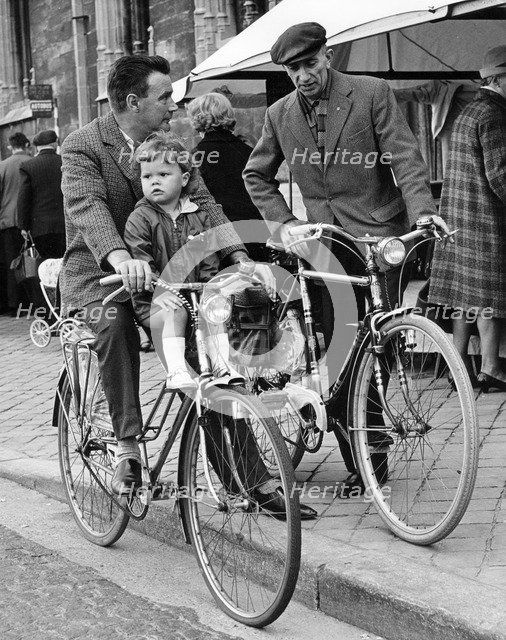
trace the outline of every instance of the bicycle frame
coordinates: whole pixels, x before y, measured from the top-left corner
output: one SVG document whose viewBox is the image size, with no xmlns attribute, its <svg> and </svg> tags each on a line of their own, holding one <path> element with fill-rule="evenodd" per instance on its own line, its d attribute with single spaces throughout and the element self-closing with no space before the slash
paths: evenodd
<svg viewBox="0 0 506 640">
<path fill-rule="evenodd" d="M 180 480 L 178 476 L 176 487 L 170 485 L 170 491 L 158 483 L 165 462 L 178 436 L 195 411 L 199 422 L 199 430 L 204 454 L 203 459 L 204 471 L 208 484 L 210 494 L 219 505 L 220 501 L 210 478 L 209 460 L 205 452 L 206 441 L 202 423 L 203 417 L 202 409 L 207 406 L 206 391 L 216 386 L 207 355 L 204 333 L 201 325 L 198 293 L 202 293 L 205 286 L 201 283 L 181 283 L 169 285 L 159 278 L 157 283 L 168 290 L 190 290 L 191 307 L 187 305 L 194 328 L 200 372 L 194 397 L 166 389 L 164 381 L 138 439 L 143 455 L 143 468 L 148 477 L 140 499 L 145 506 L 141 514 L 137 515 L 131 511 L 130 506 L 113 496 L 108 487 L 104 486 L 92 468 L 97 462 L 91 462 L 86 454 L 86 450 L 95 445 L 89 437 L 91 430 L 91 416 L 86 416 L 86 399 L 89 393 L 94 393 L 96 389 L 90 389 L 90 366 L 93 355 L 92 344 L 94 338 L 90 333 L 78 326 L 74 327 L 73 332 L 63 344 L 64 362 L 57 389 L 53 414 L 53 424 L 55 424 L 59 408 L 64 406 L 61 392 L 65 376 L 69 379 L 77 405 L 74 410 L 82 437 L 79 447 L 86 465 L 95 479 L 121 509 L 137 520 L 144 519 L 150 502 L 175 497 L 177 505 L 182 494 L 186 500 L 192 498 L 185 493 L 180 494 Z M 147 443 L 157 439 L 164 428 L 176 396 L 180 396 L 181 404 L 154 463 L 150 467 Z M 225 441 L 231 465 L 231 471 L 235 481 L 243 494 L 247 494 L 235 465 L 230 436 L 225 433 Z M 79 352 L 86 351 L 88 364 L 83 380 L 79 371 Z M 178 509 L 186 542 L 189 543 L 189 536 L 182 509 Z M 167 394 L 170 394 L 158 424 L 153 426 L 158 411 Z M 116 438 L 101 436 L 101 442 L 112 447 L 116 446 Z M 241 277 L 250 277 L 244 274 L 230 276 L 224 281 L 228 284 Z M 109 283 L 118 281 L 118 276 L 111 276 L 106 279 Z M 109 295 L 106 300 L 112 299 L 122 288 Z M 112 475 L 109 469 L 103 469 L 108 475 Z M 70 416 L 65 411 L 66 419 L 70 421 Z M 219 289 L 220 283 L 211 288 Z"/>
<path fill-rule="evenodd" d="M 297 282 L 299 281 L 309 355 L 310 380 L 314 391 L 323 396 L 322 386 L 317 354 L 317 341 L 315 324 L 312 312 L 312 307 L 307 285 L 307 280 L 317 280 L 333 283 L 344 283 L 368 288 L 370 292 L 370 309 L 359 323 L 356 335 L 336 381 L 332 386 L 326 406 L 333 400 L 341 399 L 342 391 L 347 387 L 346 409 L 349 419 L 349 405 L 352 395 L 352 383 L 356 364 L 365 348 L 369 348 L 378 356 L 384 351 L 379 343 L 380 337 L 380 328 L 389 318 L 411 312 L 411 307 L 401 307 L 391 310 L 387 310 L 381 288 L 375 248 L 383 238 L 373 237 L 355 238 L 339 227 L 327 224 L 308 224 L 294 229 L 303 229 L 314 234 L 309 240 L 315 240 L 324 237 L 331 241 L 337 241 L 331 236 L 323 236 L 324 231 L 328 231 L 352 241 L 365 244 L 365 276 L 354 276 L 315 271 L 311 270 L 303 258 L 297 257 L 297 277 L 293 282 L 286 301 L 280 314 L 280 320 L 284 317 Z M 385 390 L 379 360 L 375 357 L 375 380 L 382 409 L 393 423 L 396 422 L 392 416 L 385 398 Z M 433 230 L 430 219 L 422 219 L 417 223 L 418 229 L 399 238 L 405 242 L 430 235 Z M 334 419 L 344 436 L 348 438 L 345 426 L 339 424 L 338 419 Z M 411 405 L 405 385 L 400 384 L 407 403 Z M 307 241 L 307 238 L 293 242 L 291 246 Z M 402 372 L 402 362 L 398 368 Z M 415 415 L 416 410 L 412 407 Z"/>
</svg>

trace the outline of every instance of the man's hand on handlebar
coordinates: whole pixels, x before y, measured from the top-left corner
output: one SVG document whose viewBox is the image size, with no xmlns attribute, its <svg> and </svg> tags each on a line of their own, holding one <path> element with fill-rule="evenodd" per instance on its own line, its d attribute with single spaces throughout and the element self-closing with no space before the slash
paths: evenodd
<svg viewBox="0 0 506 640">
<path fill-rule="evenodd" d="M 290 229 L 303 224 L 307 224 L 307 222 L 298 220 L 291 220 L 281 226 L 279 230 L 279 237 L 286 251 L 293 253 L 303 259 L 308 260 L 310 256 L 310 250 L 306 244 L 302 242 L 296 246 L 290 247 L 297 239 L 302 239 L 290 235 Z"/>
<path fill-rule="evenodd" d="M 118 265 L 115 268 L 116 273 L 122 276 L 124 286 L 127 292 L 136 292 L 141 293 L 143 290 L 152 291 L 152 272 L 149 263 L 143 260 L 130 259 L 122 262 Z"/>
<path fill-rule="evenodd" d="M 433 215 L 432 218 L 433 223 L 435 226 L 437 231 L 441 231 L 441 235 L 445 236 L 444 241 L 446 245 L 446 241 L 447 241 L 453 244 L 454 243 L 454 239 L 449 228 L 444 220 L 438 215 Z"/>
</svg>

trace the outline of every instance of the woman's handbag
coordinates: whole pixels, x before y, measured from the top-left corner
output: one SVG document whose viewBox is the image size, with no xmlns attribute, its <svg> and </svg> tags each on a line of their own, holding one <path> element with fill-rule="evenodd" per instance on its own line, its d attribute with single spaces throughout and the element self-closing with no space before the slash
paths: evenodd
<svg viewBox="0 0 506 640">
<path fill-rule="evenodd" d="M 20 253 L 11 263 L 10 269 L 14 271 L 14 275 L 17 283 L 20 284 L 31 279 L 38 279 L 38 268 L 42 261 L 42 259 L 36 248 L 32 238 L 29 233 L 27 238 L 26 238 Z"/>
</svg>

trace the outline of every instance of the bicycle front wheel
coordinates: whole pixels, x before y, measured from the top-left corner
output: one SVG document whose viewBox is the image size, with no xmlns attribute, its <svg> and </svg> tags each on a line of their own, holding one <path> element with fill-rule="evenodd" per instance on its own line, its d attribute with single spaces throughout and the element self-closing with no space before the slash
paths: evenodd
<svg viewBox="0 0 506 640">
<path fill-rule="evenodd" d="M 387 321 L 381 328 L 380 354 L 365 352 L 359 366 L 355 387 L 353 427 L 350 432 L 355 457 L 367 491 L 373 500 L 381 518 L 396 535 L 409 542 L 421 545 L 432 544 L 444 538 L 457 526 L 465 512 L 472 494 L 477 473 L 479 437 L 473 390 L 463 362 L 450 339 L 437 325 L 426 318 L 411 313 Z M 386 412 L 379 402 L 378 380 L 385 389 Z"/>
<path fill-rule="evenodd" d="M 91 542 L 100 546 L 110 546 L 119 539 L 125 530 L 129 520 L 128 514 L 120 508 L 108 489 L 113 470 L 113 444 L 114 436 L 105 398 L 99 376 L 96 354 L 85 349 L 79 351 L 80 369 L 84 373 L 89 365 L 89 373 L 78 382 L 85 397 L 78 408 L 73 387 L 68 376 L 64 379 L 60 392 L 60 401 L 58 413 L 58 441 L 60 470 L 67 498 L 72 514 L 85 538 Z M 87 379 L 88 385 L 82 383 Z"/>
<path fill-rule="evenodd" d="M 298 578 L 301 545 L 300 510 L 292 466 L 281 435 L 261 402 L 243 388 L 227 389 L 214 390 L 208 399 L 208 407 L 201 418 L 194 417 L 184 434 L 182 444 L 182 475 L 184 488 L 182 504 L 191 539 L 205 580 L 218 605 L 232 618 L 249 626 L 262 627 L 272 622 L 283 612 L 291 598 Z M 278 511 L 268 509 L 271 496 L 278 496 Z M 270 462 L 268 468 L 264 462 L 267 458 Z"/>
</svg>

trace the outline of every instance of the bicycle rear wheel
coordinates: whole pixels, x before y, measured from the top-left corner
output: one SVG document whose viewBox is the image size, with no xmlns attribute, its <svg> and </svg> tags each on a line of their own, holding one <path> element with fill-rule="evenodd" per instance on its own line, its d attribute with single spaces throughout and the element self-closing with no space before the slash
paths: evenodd
<svg viewBox="0 0 506 640">
<path fill-rule="evenodd" d="M 110 546 L 119 539 L 124 532 L 129 520 L 129 515 L 121 509 L 116 500 L 105 487 L 108 487 L 113 473 L 114 439 L 106 402 L 99 376 L 97 359 L 95 352 L 84 349 L 79 351 L 80 368 L 84 375 L 89 361 L 88 390 L 84 384 L 85 376 L 80 381 L 81 393 L 85 393 L 85 399 L 78 410 L 73 386 L 68 376 L 64 379 L 60 392 L 61 396 L 58 414 L 58 438 L 60 470 L 67 498 L 72 514 L 84 536 L 91 542 L 100 546 Z M 89 426 L 89 436 L 84 437 Z"/>
<path fill-rule="evenodd" d="M 381 328 L 382 356 L 366 351 L 360 363 L 355 385 L 354 420 L 350 435 L 359 470 L 381 518 L 396 535 L 409 542 L 421 545 L 433 544 L 447 536 L 459 523 L 468 505 L 475 483 L 478 461 L 479 437 L 473 390 L 463 363 L 452 342 L 438 326 L 424 317 L 409 314 L 388 320 Z M 387 388 L 385 395 L 388 412 L 382 411 L 377 393 L 371 395 L 371 381 L 377 379 L 374 369 L 375 362 L 379 367 L 382 382 Z"/>
<path fill-rule="evenodd" d="M 250 626 L 262 627 L 274 621 L 285 609 L 294 591 L 299 571 L 301 542 L 300 509 L 292 466 L 283 441 L 274 423 L 259 400 L 243 388 L 227 389 L 215 390 L 209 398 L 209 409 L 199 421 L 195 416 L 185 430 L 181 447 L 181 469 L 184 492 L 182 504 L 191 539 L 205 580 L 218 605 L 232 618 Z M 283 493 L 286 507 L 278 517 L 260 506 L 266 493 L 276 491 Z M 267 456 L 271 462 L 268 473 L 263 461 Z"/>
</svg>

